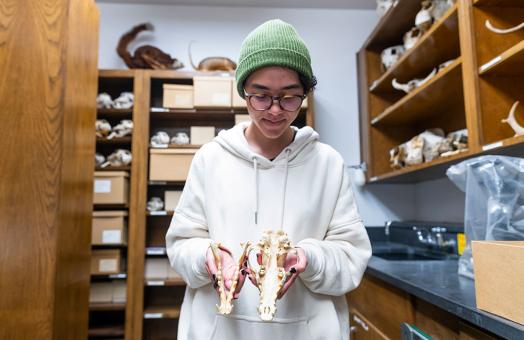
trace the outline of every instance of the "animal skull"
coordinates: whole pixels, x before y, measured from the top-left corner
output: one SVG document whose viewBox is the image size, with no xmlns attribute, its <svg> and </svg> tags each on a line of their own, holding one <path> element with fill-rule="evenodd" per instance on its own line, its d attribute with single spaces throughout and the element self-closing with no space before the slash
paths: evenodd
<svg viewBox="0 0 524 340">
<path fill-rule="evenodd" d="M 431 13 L 433 20 L 433 21 L 437 21 L 439 19 L 445 14 L 447 10 L 453 6 L 456 0 L 432 0 L 433 2 Z"/>
<path fill-rule="evenodd" d="M 425 31 L 418 27 L 413 27 L 411 30 L 404 34 L 403 38 L 405 51 L 413 47 L 425 32 Z"/>
<path fill-rule="evenodd" d="M 97 97 L 96 101 L 97 103 L 97 108 L 101 109 L 105 109 L 112 108 L 113 106 L 113 102 L 110 95 L 106 93 L 100 93 Z"/>
<path fill-rule="evenodd" d="M 175 134 L 175 135 L 171 140 L 171 144 L 184 145 L 189 144 L 190 140 L 188 135 L 184 132 L 179 132 Z"/>
<path fill-rule="evenodd" d="M 103 138 L 108 136 L 111 131 L 111 126 L 109 122 L 107 120 L 103 119 L 97 119 L 95 125 L 96 132 L 96 136 L 99 137 Z"/>
<path fill-rule="evenodd" d="M 104 162 L 106 161 L 105 157 L 101 154 L 99 153 L 95 153 L 95 166 L 97 167 L 101 167 Z"/>
<path fill-rule="evenodd" d="M 163 131 L 159 131 L 151 138 L 150 143 L 151 147 L 158 148 L 166 148 L 169 144 L 169 136 L 167 133 Z"/>
<path fill-rule="evenodd" d="M 219 294 L 220 304 L 215 306 L 220 314 L 230 314 L 233 307 L 232 302 L 241 270 L 247 260 L 247 256 L 251 248 L 251 242 L 246 242 L 245 244 L 241 244 L 242 252 L 237 263 L 229 291 L 226 291 L 225 282 L 222 271 L 222 264 L 220 247 L 220 243 L 211 243 L 210 247 L 212 252 L 217 270 L 216 277 Z"/>
<path fill-rule="evenodd" d="M 377 6 L 376 10 L 378 15 L 381 17 L 391 8 L 396 1 L 392 0 L 377 0 Z"/>
<path fill-rule="evenodd" d="M 424 139 L 420 135 L 416 135 L 418 136 L 413 137 L 410 141 L 406 143 L 406 157 L 404 161 L 406 165 L 415 165 L 423 163 L 423 157 Z"/>
<path fill-rule="evenodd" d="M 128 109 L 132 107 L 134 101 L 134 97 L 133 93 L 129 92 L 122 92 L 118 98 L 116 98 L 113 104 L 113 107 L 119 109 Z"/>
<path fill-rule="evenodd" d="M 511 108 L 508 116 L 506 119 L 502 119 L 502 122 L 505 123 L 509 124 L 511 127 L 515 132 L 515 136 L 517 136 L 524 135 L 524 127 L 519 124 L 515 117 L 516 109 L 520 101 L 516 101 Z"/>
<path fill-rule="evenodd" d="M 419 135 L 424 141 L 423 151 L 424 161 L 429 162 L 439 157 L 439 148 L 441 144 L 444 139 L 444 131 L 441 129 L 431 129 L 425 131 Z"/>
<path fill-rule="evenodd" d="M 267 230 L 263 232 L 261 240 L 257 243 L 254 249 L 260 253 L 261 257 L 261 262 L 260 267 L 256 270 L 250 266 L 251 271 L 255 274 L 255 280 L 260 293 L 260 299 L 258 308 L 258 312 L 261 319 L 265 321 L 271 321 L 276 313 L 276 300 L 278 295 L 288 278 L 293 274 L 286 272 L 284 267 L 286 258 L 288 253 L 292 248 L 287 235 L 284 231 L 280 230 L 276 231 Z"/>
<path fill-rule="evenodd" d="M 421 9 L 417 14 L 415 18 L 415 26 L 425 31 L 426 30 L 431 26 L 433 18 L 432 17 L 432 13 L 434 6 L 433 1 L 431 0 L 424 0 L 421 4 Z"/>
<path fill-rule="evenodd" d="M 151 212 L 155 211 L 159 211 L 163 209 L 164 207 L 164 203 L 162 199 L 158 197 L 153 197 L 148 201 L 147 206 L 147 208 L 146 209 Z"/>
<path fill-rule="evenodd" d="M 381 53 L 381 58 L 382 64 L 385 68 L 386 70 L 392 67 L 400 58 L 405 51 L 404 46 L 402 45 L 396 45 L 398 46 L 394 46 L 384 49 Z"/>
<path fill-rule="evenodd" d="M 113 127 L 112 131 L 107 138 L 107 139 L 111 139 L 115 137 L 119 138 L 123 137 L 127 135 L 131 135 L 133 130 L 133 121 L 131 120 L 122 120 L 121 122 L 114 127 Z"/>
<path fill-rule="evenodd" d="M 113 166 L 114 167 L 125 166 L 130 164 L 132 160 L 132 155 L 130 151 L 129 150 L 121 149 L 117 149 L 111 154 L 107 157 L 107 161 L 103 164 L 102 163 L 101 167 Z"/>
<path fill-rule="evenodd" d="M 423 79 L 414 79 L 404 84 L 400 83 L 398 83 L 395 77 L 392 81 L 392 85 L 395 89 L 404 91 L 404 92 L 408 93 L 415 89 L 416 88 L 421 86 L 435 76 L 437 72 L 437 68 L 435 68 L 434 70 Z"/>
</svg>

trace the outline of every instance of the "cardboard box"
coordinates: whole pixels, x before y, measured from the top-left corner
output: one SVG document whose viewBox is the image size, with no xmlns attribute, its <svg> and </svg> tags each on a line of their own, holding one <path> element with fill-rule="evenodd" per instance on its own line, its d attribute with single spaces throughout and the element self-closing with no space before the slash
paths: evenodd
<svg viewBox="0 0 524 340">
<path fill-rule="evenodd" d="M 191 126 L 190 129 L 190 143 L 193 145 L 202 145 L 211 141 L 215 136 L 215 127 L 213 126 Z"/>
<path fill-rule="evenodd" d="M 237 108 L 244 108 L 247 106 L 246 101 L 246 100 L 241 97 L 238 93 L 237 88 L 237 83 L 235 79 L 233 79 L 232 84 L 232 107 Z"/>
<path fill-rule="evenodd" d="M 213 77 L 209 76 L 196 76 L 193 78 L 194 88 L 194 107 L 231 107 L 232 103 L 232 85 L 233 77 L 223 77 L 217 76 Z"/>
<path fill-rule="evenodd" d="M 524 241 L 472 241 L 475 282 L 475 288 L 477 308 L 481 309 L 524 325 Z"/>
<path fill-rule="evenodd" d="M 122 267 L 120 250 L 116 249 L 96 249 L 92 250 L 91 263 L 91 274 L 96 275 L 102 275 L 117 274 L 122 271 Z"/>
<path fill-rule="evenodd" d="M 116 281 L 116 280 L 112 282 L 112 302 L 115 303 L 125 303 L 126 301 L 126 281 Z"/>
<path fill-rule="evenodd" d="M 182 279 L 182 277 L 173 269 L 168 260 L 167 277 L 169 279 Z"/>
<path fill-rule="evenodd" d="M 127 233 L 126 222 L 125 220 L 128 215 L 126 211 L 93 211 L 92 234 L 92 245 L 117 244 L 125 244 L 127 239 Z"/>
<path fill-rule="evenodd" d="M 94 177 L 94 193 L 93 204 L 128 204 L 129 182 L 129 173 L 124 171 L 101 171 L 99 172 L 95 172 Z"/>
<path fill-rule="evenodd" d="M 182 109 L 191 109 L 194 107 L 193 98 L 193 94 L 194 90 L 193 86 L 189 85 L 163 84 L 163 107 L 169 108 Z"/>
<path fill-rule="evenodd" d="M 239 123 L 247 121 L 251 121 L 249 114 L 235 114 L 235 125 L 239 124 Z"/>
<path fill-rule="evenodd" d="M 150 149 L 150 168 L 149 179 L 155 181 L 185 181 L 187 177 L 193 157 L 197 149 Z"/>
<path fill-rule="evenodd" d="M 92 282 L 90 286 L 90 290 L 89 301 L 91 303 L 111 303 L 113 298 L 113 284 L 110 282 Z"/>
<path fill-rule="evenodd" d="M 165 191 L 164 195 L 165 209 L 165 210 L 170 211 L 174 211 L 179 201 L 182 194 L 182 191 Z"/>
<path fill-rule="evenodd" d="M 167 258 L 147 258 L 145 264 L 145 275 L 144 273 L 146 279 L 167 279 L 168 273 L 169 262 Z"/>
</svg>

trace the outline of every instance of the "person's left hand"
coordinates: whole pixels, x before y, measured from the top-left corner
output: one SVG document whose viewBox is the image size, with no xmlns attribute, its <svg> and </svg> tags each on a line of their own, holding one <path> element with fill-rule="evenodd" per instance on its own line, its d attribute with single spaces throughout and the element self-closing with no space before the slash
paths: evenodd
<svg viewBox="0 0 524 340">
<path fill-rule="evenodd" d="M 296 247 L 287 254 L 284 268 L 286 272 L 291 272 L 291 276 L 287 279 L 283 287 L 278 294 L 277 299 L 281 299 L 283 296 L 298 277 L 300 273 L 304 272 L 307 266 L 307 260 L 306 256 L 305 251 L 301 248 Z"/>
</svg>

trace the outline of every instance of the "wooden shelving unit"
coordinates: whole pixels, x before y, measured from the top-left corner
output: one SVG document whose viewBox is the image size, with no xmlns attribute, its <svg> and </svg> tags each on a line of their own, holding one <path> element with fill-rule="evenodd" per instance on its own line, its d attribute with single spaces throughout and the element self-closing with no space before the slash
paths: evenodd
<svg viewBox="0 0 524 340">
<path fill-rule="evenodd" d="M 89 306 L 90 311 L 124 311 L 125 309 L 126 304 L 124 303 L 91 303 Z"/>
<path fill-rule="evenodd" d="M 131 87 L 134 94 L 134 106 L 132 110 L 103 109 L 98 111 L 100 118 L 108 119 L 112 125 L 122 119 L 133 119 L 134 129 L 132 136 L 126 142 L 131 148 L 133 159 L 130 167 L 110 169 L 130 171 L 130 194 L 128 208 L 127 272 L 120 280 L 126 280 L 127 288 L 127 302 L 121 310 L 111 311 L 97 311 L 97 313 L 111 313 L 113 320 L 108 324 L 102 322 L 103 317 L 94 318 L 94 322 L 103 323 L 90 325 L 90 335 L 108 326 L 108 332 L 116 327 L 124 327 L 125 339 L 155 339 L 176 338 L 177 324 L 186 284 L 180 279 L 164 278 L 145 278 L 145 263 L 147 259 L 167 259 L 165 244 L 165 236 L 174 212 L 168 211 L 148 212 L 146 208 L 148 200 L 154 196 L 164 198 L 165 190 L 183 190 L 185 181 L 149 181 L 149 165 L 150 137 L 159 131 L 166 131 L 170 136 L 179 131 L 189 132 L 190 125 L 203 126 L 215 126 L 217 130 L 231 128 L 235 122 L 235 114 L 248 114 L 246 108 L 213 108 L 182 110 L 166 109 L 162 107 L 163 83 L 192 84 L 193 78 L 197 73 L 189 72 L 149 70 L 100 70 L 100 77 L 104 82 L 99 91 L 108 93 L 113 97 L 119 95 L 124 85 Z M 309 97 L 308 108 L 303 109 L 294 124 L 298 126 L 313 125 L 313 98 Z M 169 149 L 198 149 L 201 145 L 171 145 Z M 107 148 L 118 147 L 121 144 L 99 141 L 96 146 Z M 92 280 L 109 281 L 117 278 L 99 276 Z M 125 317 L 118 324 L 118 319 L 125 309 Z"/>
<path fill-rule="evenodd" d="M 131 137 L 125 136 L 127 137 L 121 137 L 117 138 L 117 137 L 111 139 L 103 138 L 97 138 L 96 143 L 102 145 L 115 145 L 130 144 L 132 140 L 132 137 Z"/>
<path fill-rule="evenodd" d="M 358 54 L 359 87 L 361 119 L 361 154 L 368 167 L 367 178 L 368 183 L 410 183 L 443 177 L 448 166 L 465 159 L 487 153 L 508 154 L 517 154 L 522 151 L 523 137 L 514 137 L 514 131 L 500 120 L 507 117 L 511 105 L 518 100 L 524 103 L 524 83 L 522 79 L 524 68 L 524 30 L 504 35 L 495 34 L 485 27 L 485 22 L 488 18 L 496 27 L 510 27 L 520 23 L 524 17 L 524 2 L 511 0 L 460 0 L 420 38 L 416 45 L 406 52 L 393 67 L 384 72 L 381 66 L 380 52 L 387 47 L 402 44 L 402 37 L 414 24 L 414 18 L 421 5 L 402 0 L 383 17 Z M 441 157 L 430 162 L 394 170 L 390 167 L 389 151 L 429 128 L 441 128 L 447 133 L 462 129 L 468 129 L 468 150 L 446 157 Z M 394 90 L 390 84 L 393 79 L 403 83 L 415 78 L 423 78 L 438 64 L 451 59 L 455 60 L 425 84 L 407 94 Z"/>
</svg>

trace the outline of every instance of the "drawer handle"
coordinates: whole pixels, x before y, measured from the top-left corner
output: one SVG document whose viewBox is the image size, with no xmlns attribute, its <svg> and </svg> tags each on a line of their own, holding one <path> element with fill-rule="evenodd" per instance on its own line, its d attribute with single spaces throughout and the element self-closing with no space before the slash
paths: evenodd
<svg viewBox="0 0 524 340">
<path fill-rule="evenodd" d="M 353 315 L 353 320 L 362 327 L 365 331 L 369 331 L 369 328 L 367 324 L 357 316 L 355 315 Z"/>
</svg>

